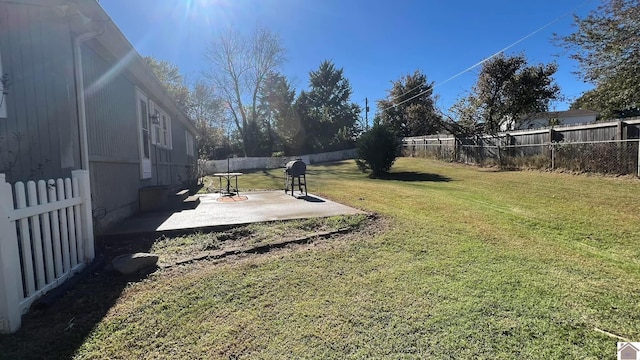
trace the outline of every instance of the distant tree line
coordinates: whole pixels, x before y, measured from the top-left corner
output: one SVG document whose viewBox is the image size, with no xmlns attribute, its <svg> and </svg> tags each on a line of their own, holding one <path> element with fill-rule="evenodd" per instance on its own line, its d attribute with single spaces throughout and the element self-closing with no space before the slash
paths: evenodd
<svg viewBox="0 0 640 360">
<path fill-rule="evenodd" d="M 205 55 L 210 67 L 203 76 L 189 86 L 175 65 L 148 57 L 147 62 L 175 100 L 195 122 L 200 132 L 198 139 L 200 157 L 209 159 L 242 156 L 296 155 L 354 148 L 357 139 L 370 125 L 359 122 L 362 108 L 351 100 L 352 88 L 342 69 L 329 60 L 322 61 L 318 68 L 309 72 L 308 87 L 298 92 L 280 70 L 286 59 L 286 52 L 279 37 L 268 29 L 259 28 L 247 36 L 232 31 L 219 33 L 210 44 Z M 420 70 L 392 81 L 386 97 L 378 100 L 373 124 L 382 126 L 397 137 L 425 135 L 443 132 L 464 135 L 495 132 L 515 127 L 533 114 L 548 111 L 551 103 L 561 99 L 560 90 L 554 79 L 557 68 L 556 63 L 530 65 L 524 54 L 510 55 L 499 53 L 483 61 L 475 84 L 445 112 L 438 109 L 434 86 Z M 571 35 L 555 38 L 561 45 L 572 51 L 572 55 L 580 64 L 582 78 L 595 86 L 573 101 L 571 108 L 581 108 L 599 111 L 603 118 L 635 116 L 640 114 L 640 0 L 603 0 L 602 5 L 584 18 L 575 17 L 576 31 Z"/>
<path fill-rule="evenodd" d="M 361 110 L 359 106 L 351 101 L 352 88 L 342 69 L 337 67 L 333 62 L 326 60 L 309 73 L 309 87 L 296 95 L 296 91 L 287 79 L 279 70 L 285 59 L 285 51 L 281 46 L 279 37 L 267 29 L 258 29 L 248 37 L 234 32 L 219 33 L 205 53 L 211 69 L 190 88 L 174 64 L 147 57 L 147 62 L 175 100 L 195 122 L 200 132 L 198 140 L 201 158 L 211 159 L 232 156 L 255 156 L 296 155 L 354 148 L 357 135 L 362 131 L 358 121 Z"/>
</svg>

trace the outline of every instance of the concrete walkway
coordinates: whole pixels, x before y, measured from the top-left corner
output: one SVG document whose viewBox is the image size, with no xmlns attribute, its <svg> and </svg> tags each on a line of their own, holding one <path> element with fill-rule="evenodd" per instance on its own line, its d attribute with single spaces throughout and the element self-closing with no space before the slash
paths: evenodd
<svg viewBox="0 0 640 360">
<path fill-rule="evenodd" d="M 166 232 L 204 228 L 225 227 L 244 224 L 280 220 L 324 217 L 340 215 L 361 214 L 363 211 L 330 201 L 311 194 L 305 197 L 296 198 L 281 191 L 241 192 L 239 197 L 229 198 L 222 197 L 218 194 L 205 194 L 199 195 L 200 203 L 196 208 L 174 212 L 165 212 L 145 213 L 129 218 L 107 230 L 104 236 L 126 235 L 143 233 Z"/>
</svg>

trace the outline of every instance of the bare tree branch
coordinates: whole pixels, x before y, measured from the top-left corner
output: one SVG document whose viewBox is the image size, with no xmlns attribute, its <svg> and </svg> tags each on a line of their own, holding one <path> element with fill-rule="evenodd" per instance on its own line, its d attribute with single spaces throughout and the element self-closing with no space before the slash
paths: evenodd
<svg viewBox="0 0 640 360">
<path fill-rule="evenodd" d="M 248 142 L 247 128 L 249 123 L 257 121 L 258 95 L 268 74 L 276 70 L 285 60 L 285 49 L 281 47 L 279 37 L 268 29 L 258 28 L 248 37 L 244 37 L 239 33 L 232 31 L 221 33 L 213 40 L 205 55 L 211 66 L 208 76 L 216 87 L 224 93 L 237 129 L 242 137 L 244 155 L 251 153 Z"/>
</svg>

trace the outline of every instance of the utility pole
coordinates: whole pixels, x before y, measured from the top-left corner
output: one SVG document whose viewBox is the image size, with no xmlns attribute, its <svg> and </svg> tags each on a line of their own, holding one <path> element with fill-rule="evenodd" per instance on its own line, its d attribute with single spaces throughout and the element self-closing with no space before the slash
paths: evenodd
<svg viewBox="0 0 640 360">
<path fill-rule="evenodd" d="M 369 108 L 368 103 L 368 99 L 369 98 L 365 97 L 365 122 L 367 130 L 369 128 L 368 117 Z"/>
</svg>

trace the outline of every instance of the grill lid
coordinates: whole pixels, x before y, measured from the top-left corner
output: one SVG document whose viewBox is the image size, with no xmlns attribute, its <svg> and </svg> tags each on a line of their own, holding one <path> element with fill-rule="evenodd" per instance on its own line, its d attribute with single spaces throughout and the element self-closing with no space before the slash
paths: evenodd
<svg viewBox="0 0 640 360">
<path fill-rule="evenodd" d="M 293 176 L 297 176 L 304 175 L 306 172 L 306 165 L 303 161 L 299 160 L 291 160 L 293 161 L 289 161 L 286 165 L 285 170 L 289 175 Z"/>
</svg>

